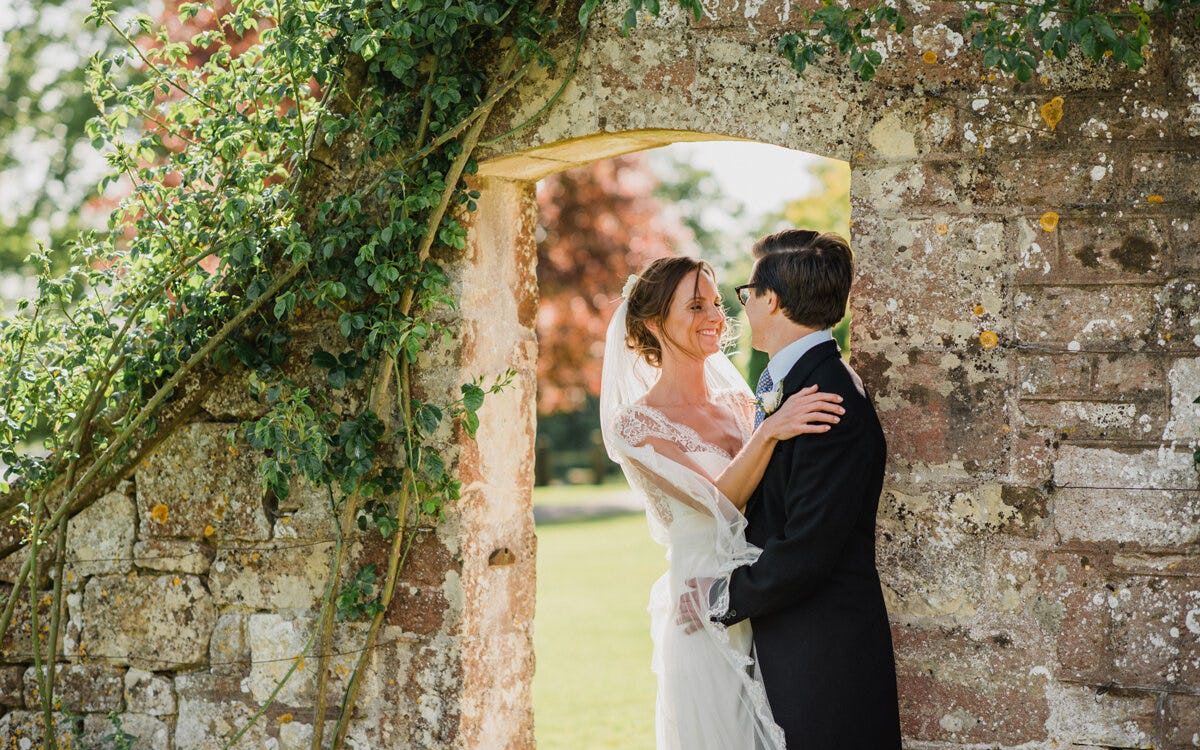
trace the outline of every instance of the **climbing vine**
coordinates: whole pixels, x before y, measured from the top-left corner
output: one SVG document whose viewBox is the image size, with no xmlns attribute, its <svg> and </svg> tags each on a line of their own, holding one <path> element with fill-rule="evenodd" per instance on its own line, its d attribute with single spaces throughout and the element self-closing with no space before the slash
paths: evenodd
<svg viewBox="0 0 1200 750">
<path fill-rule="evenodd" d="M 126 49 L 91 61 L 86 79 L 98 112 L 87 131 L 112 168 L 101 189 L 116 184 L 123 194 L 104 231 L 81 236 L 66 248 L 66 271 L 41 247 L 30 256 L 39 273 L 38 294 L 0 324 L 0 458 L 10 469 L 0 488 L 0 511 L 14 523 L 0 553 L 30 548 L 0 617 L 0 640 L 9 629 L 19 604 L 28 608 L 48 747 L 54 747 L 54 674 L 61 623 L 66 522 L 131 472 L 139 459 L 190 417 L 215 380 L 241 367 L 265 412 L 230 436 L 260 452 L 263 489 L 283 499 L 298 477 L 324 488 L 337 523 L 329 577 L 316 628 L 299 659 L 316 648 L 319 703 L 324 701 L 332 624 L 348 618 L 370 622 L 333 731 L 333 747 L 343 746 L 362 674 L 420 522 L 436 522 L 462 488 L 437 450 L 436 436 L 450 420 L 473 437 L 484 398 L 507 387 L 514 373 L 484 373 L 449 404 L 425 400 L 413 388 L 413 369 L 423 352 L 452 332 L 442 320 L 453 300 L 440 259 L 465 248 L 464 216 L 479 197 L 463 179 L 476 171 L 475 152 L 492 108 L 536 66 L 560 66 L 547 43 L 563 21 L 564 7 L 548 0 L 338 0 L 235 0 L 213 27 L 184 40 L 172 38 L 149 18 L 119 13 L 108 0 L 94 0 L 89 22 L 125 39 Z M 1068 4 L 1003 2 L 966 13 L 963 23 L 984 62 L 1026 80 L 1042 53 L 1062 57 L 1075 47 L 1094 60 L 1110 56 L 1134 69 L 1141 64 L 1152 14 L 1171 14 L 1197 0 L 1176 0 L 1114 12 L 1077 0 Z M 778 47 L 800 72 L 835 49 L 864 80 L 881 64 L 874 34 L 902 32 L 906 22 L 895 8 L 878 2 L 862 10 L 829 2 L 804 15 L 809 31 L 782 36 Z M 296 321 L 332 319 L 340 335 L 336 346 L 311 357 L 327 388 L 296 383 L 283 366 Z M 347 541 L 371 532 L 391 542 L 387 560 L 340 579 Z M 625 32 L 660 9 L 658 0 L 623 0 Z M 601 0 L 571 5 L 584 31 Z M 315 709 L 314 744 L 324 736 L 324 704 Z M 181 19 L 209 10 L 200 3 L 182 3 Z M 699 17 L 701 0 L 678 0 L 679 6 Z M 37 617 L 49 611 L 48 637 L 42 639 Z M 45 578 L 53 580 L 50 607 L 43 602 Z"/>
</svg>

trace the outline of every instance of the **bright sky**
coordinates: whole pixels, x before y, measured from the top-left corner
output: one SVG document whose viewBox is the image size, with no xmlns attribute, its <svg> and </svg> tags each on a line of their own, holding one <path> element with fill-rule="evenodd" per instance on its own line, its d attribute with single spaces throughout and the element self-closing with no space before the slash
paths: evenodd
<svg viewBox="0 0 1200 750">
<path fill-rule="evenodd" d="M 741 200 L 754 218 L 782 208 L 784 204 L 818 187 L 818 182 L 809 175 L 809 168 L 823 158 L 815 155 L 766 144 L 749 142 L 713 141 L 680 143 L 651 151 L 652 159 L 659 155 L 669 155 L 710 171 L 722 187 L 722 191 Z"/>
</svg>

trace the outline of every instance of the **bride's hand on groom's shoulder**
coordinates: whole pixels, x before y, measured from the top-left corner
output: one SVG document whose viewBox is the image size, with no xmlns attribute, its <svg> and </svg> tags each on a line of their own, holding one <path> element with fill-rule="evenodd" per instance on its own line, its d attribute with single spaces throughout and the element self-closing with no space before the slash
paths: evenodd
<svg viewBox="0 0 1200 750">
<path fill-rule="evenodd" d="M 828 431 L 832 425 L 838 423 L 845 410 L 841 405 L 842 397 L 836 394 L 820 392 L 818 384 L 814 384 L 799 391 L 786 400 L 778 409 L 765 419 L 760 429 L 766 429 L 769 436 L 779 440 L 785 440 L 804 434 L 819 434 Z"/>
</svg>

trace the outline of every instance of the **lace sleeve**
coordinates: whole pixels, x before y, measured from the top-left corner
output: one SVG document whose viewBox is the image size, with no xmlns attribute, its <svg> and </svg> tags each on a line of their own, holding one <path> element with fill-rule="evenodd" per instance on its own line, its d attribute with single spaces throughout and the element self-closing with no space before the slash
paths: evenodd
<svg viewBox="0 0 1200 750">
<path fill-rule="evenodd" d="M 621 440 L 631 448 L 649 447 L 656 453 L 690 470 L 711 484 L 712 480 L 705 472 L 685 455 L 684 451 L 698 449 L 698 445 L 688 445 L 689 437 L 675 428 L 659 413 L 637 408 L 628 408 L 618 415 L 616 422 L 616 431 Z M 632 455 L 632 450 L 623 459 L 630 482 L 646 495 L 649 507 L 668 525 L 673 518 L 668 500 L 673 500 L 703 513 L 710 513 L 708 506 L 694 498 L 665 477 Z"/>
</svg>

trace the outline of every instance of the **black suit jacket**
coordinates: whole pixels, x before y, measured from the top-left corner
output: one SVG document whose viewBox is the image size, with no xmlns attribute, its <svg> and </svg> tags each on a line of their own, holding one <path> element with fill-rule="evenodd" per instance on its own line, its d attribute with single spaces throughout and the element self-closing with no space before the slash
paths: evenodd
<svg viewBox="0 0 1200 750">
<path fill-rule="evenodd" d="M 762 479 L 747 505 L 747 539 L 764 551 L 755 563 L 732 572 L 728 611 L 718 620 L 728 625 L 749 617 L 753 626 L 756 655 L 776 721 L 786 730 L 789 750 L 890 750 L 901 747 L 891 633 L 875 563 L 875 522 L 886 459 L 886 442 L 871 401 L 859 392 L 835 342 L 825 342 L 806 352 L 782 381 L 784 399 L 815 382 L 821 391 L 841 394 L 846 414 L 827 433 L 799 436 L 777 445 Z"/>
</svg>

